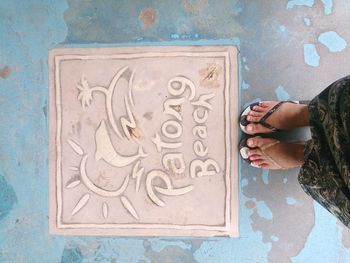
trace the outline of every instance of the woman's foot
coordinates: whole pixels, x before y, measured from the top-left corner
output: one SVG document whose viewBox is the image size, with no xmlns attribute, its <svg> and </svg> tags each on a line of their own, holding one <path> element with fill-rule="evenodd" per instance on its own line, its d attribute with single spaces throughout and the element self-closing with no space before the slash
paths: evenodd
<svg viewBox="0 0 350 263">
<path fill-rule="evenodd" d="M 284 130 L 298 127 L 309 126 L 309 113 L 307 105 L 303 104 L 291 103 L 287 102 L 282 104 L 281 104 L 279 108 L 268 117 L 265 121 L 268 124 L 278 129 Z M 249 123 L 246 128 L 246 132 L 249 134 L 270 133 L 272 130 L 258 123 L 271 109 L 279 103 L 278 101 L 265 101 L 255 106 L 250 110 L 246 118 Z"/>
<path fill-rule="evenodd" d="M 250 148 L 254 148 L 248 151 L 248 156 L 250 160 L 252 165 L 258 168 L 269 169 L 288 169 L 302 166 L 303 158 L 304 144 L 296 143 L 281 143 L 277 140 L 269 138 L 254 137 L 247 140 L 247 144 Z"/>
</svg>

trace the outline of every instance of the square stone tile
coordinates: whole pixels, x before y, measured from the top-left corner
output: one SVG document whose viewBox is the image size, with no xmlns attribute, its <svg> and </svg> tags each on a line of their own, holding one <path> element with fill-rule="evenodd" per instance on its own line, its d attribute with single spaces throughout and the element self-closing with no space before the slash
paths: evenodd
<svg viewBox="0 0 350 263">
<path fill-rule="evenodd" d="M 49 60 L 50 78 L 50 233 L 78 235 L 154 236 L 238 236 L 238 171 L 237 162 L 238 102 L 237 51 L 235 47 L 225 46 L 194 46 L 190 47 L 133 47 L 65 49 L 51 50 Z"/>
</svg>

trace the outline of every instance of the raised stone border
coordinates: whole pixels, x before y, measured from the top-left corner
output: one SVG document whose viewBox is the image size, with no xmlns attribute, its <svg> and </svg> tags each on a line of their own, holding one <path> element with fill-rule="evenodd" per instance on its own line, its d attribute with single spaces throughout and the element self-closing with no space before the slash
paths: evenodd
<svg viewBox="0 0 350 263">
<path fill-rule="evenodd" d="M 193 46 L 189 47 L 136 47 L 57 49 L 51 51 L 49 60 L 50 72 L 50 233 L 57 234 L 88 235 L 147 236 L 238 236 L 238 176 L 237 151 L 238 81 L 236 48 L 229 46 Z M 111 171 L 124 174 L 122 178 L 99 176 L 91 179 L 89 173 L 100 169 L 105 172 Z M 117 96 L 114 89 L 124 91 Z M 189 144 L 189 137 L 193 138 L 193 143 Z"/>
</svg>

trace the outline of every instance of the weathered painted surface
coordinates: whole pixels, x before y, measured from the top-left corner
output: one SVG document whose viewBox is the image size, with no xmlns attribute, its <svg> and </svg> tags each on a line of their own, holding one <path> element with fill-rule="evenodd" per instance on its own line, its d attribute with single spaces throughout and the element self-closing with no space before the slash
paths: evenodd
<svg viewBox="0 0 350 263">
<path fill-rule="evenodd" d="M 241 107 L 253 101 L 272 99 L 310 99 L 333 81 L 348 74 L 350 51 L 346 43 L 350 40 L 350 32 L 347 27 L 350 23 L 350 2 L 346 0 L 299 0 L 281 1 L 259 0 L 230 0 L 210 1 L 206 0 L 160 1 L 99 1 L 1 0 L 0 5 L 0 117 L 1 123 L 0 136 L 0 262 L 206 262 L 350 262 L 350 231 L 346 229 L 332 216 L 303 193 L 297 182 L 298 169 L 285 172 L 260 171 L 241 163 L 240 172 L 240 227 L 241 237 L 237 239 L 218 238 L 208 239 L 108 238 L 49 236 L 48 232 L 47 115 L 47 102 L 48 80 L 47 57 L 49 49 L 57 46 L 139 45 L 151 45 L 153 40 L 162 45 L 238 43 L 241 51 Z M 293 138 L 305 138 L 305 133 L 290 133 Z M 311 51 L 307 50 L 305 58 L 305 48 L 306 44 L 312 44 Z"/>
<path fill-rule="evenodd" d="M 310 65 L 308 66 L 318 67 L 320 63 L 320 57 L 317 52 L 316 46 L 313 44 L 304 44 L 304 58 L 305 64 Z"/>
<path fill-rule="evenodd" d="M 0 221 L 4 218 L 9 214 L 17 200 L 15 193 L 12 186 L 8 183 L 4 177 L 0 175 Z"/>
<path fill-rule="evenodd" d="M 319 39 L 318 37 L 319 42 L 326 46 L 329 50 L 331 52 L 340 52 L 344 50 L 347 46 L 347 42 L 335 32 L 333 31 L 328 31 L 330 32 L 325 32 L 321 34 L 320 33 Z"/>
</svg>

